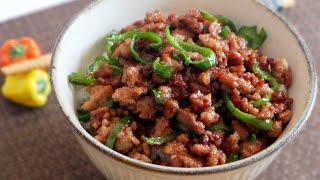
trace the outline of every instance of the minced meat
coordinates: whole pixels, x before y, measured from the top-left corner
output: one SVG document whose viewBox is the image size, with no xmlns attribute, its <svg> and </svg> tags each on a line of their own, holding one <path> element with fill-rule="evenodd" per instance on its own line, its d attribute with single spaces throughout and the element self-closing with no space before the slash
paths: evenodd
<svg viewBox="0 0 320 180">
<path fill-rule="evenodd" d="M 147 63 L 143 64 L 135 60 L 130 49 L 132 38 L 128 38 L 114 44 L 109 50 L 112 51 L 107 60 L 113 63 L 102 63 L 98 69 L 90 75 L 96 80 L 94 84 L 85 88 L 91 97 L 79 107 L 90 114 L 90 120 L 88 124 L 91 128 L 93 136 L 100 142 L 105 144 L 117 123 L 125 116 L 131 116 L 131 122 L 124 125 L 117 135 L 113 145 L 113 149 L 130 157 L 144 162 L 177 167 L 192 167 L 215 166 L 227 163 L 227 157 L 236 153 L 240 159 L 248 157 L 261 151 L 275 141 L 281 134 L 285 127 L 291 121 L 293 100 L 288 93 L 288 89 L 292 83 L 292 74 L 288 61 L 284 59 L 276 59 L 263 55 L 259 50 L 249 48 L 246 40 L 231 31 L 225 38 L 220 33 L 225 25 L 217 21 L 211 22 L 202 16 L 198 10 L 190 10 L 185 14 L 180 16 L 173 14 L 166 16 L 160 11 L 147 14 L 145 19 L 136 22 L 124 28 L 119 32 L 139 31 L 143 32 L 150 31 L 159 35 L 163 42 L 162 46 L 157 50 L 150 48 L 155 45 L 143 38 L 138 38 L 135 43 L 135 50 Z M 217 64 L 210 68 L 203 69 L 187 64 L 183 61 L 183 56 L 188 56 L 192 61 L 199 62 L 204 59 L 204 55 L 198 52 L 187 51 L 183 54 L 169 43 L 165 36 L 165 26 L 170 26 L 171 34 L 176 40 L 198 45 L 212 50 L 216 58 Z M 226 107 L 221 97 L 222 90 L 226 92 L 236 108 L 261 120 L 268 119 L 272 120 L 272 127 L 268 131 L 259 129 L 238 119 Z M 274 89 L 267 81 L 254 73 L 253 66 L 257 62 L 260 68 L 273 76 L 279 84 L 279 90 Z M 169 67 L 170 77 L 164 78 L 159 72 L 155 72 L 155 66 L 151 63 L 156 57 L 160 59 L 162 67 Z M 170 139 L 158 144 L 152 144 L 145 138 L 164 138 Z M 270 101 L 257 106 L 253 102 L 268 97 L 272 97 Z"/>
</svg>

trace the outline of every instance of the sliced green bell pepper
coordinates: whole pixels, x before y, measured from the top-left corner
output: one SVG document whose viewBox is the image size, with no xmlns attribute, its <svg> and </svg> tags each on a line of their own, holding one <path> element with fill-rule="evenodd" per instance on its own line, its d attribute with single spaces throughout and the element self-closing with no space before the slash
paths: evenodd
<svg viewBox="0 0 320 180">
<path fill-rule="evenodd" d="M 153 61 L 153 65 L 152 66 L 155 73 L 165 79 L 170 79 L 172 73 L 172 69 L 169 65 L 163 64 L 160 63 L 160 59 L 159 57 L 157 58 Z"/>
<path fill-rule="evenodd" d="M 171 34 L 168 25 L 165 30 L 165 33 L 168 43 L 180 52 L 183 57 L 185 66 L 189 66 L 191 64 L 198 68 L 202 70 L 214 67 L 217 63 L 216 57 L 214 52 L 211 49 L 199 46 L 195 44 L 179 41 L 174 38 Z M 191 59 L 187 52 L 197 52 L 203 56 L 205 57 L 203 59 L 199 61 L 195 61 L 191 60 Z"/>
<path fill-rule="evenodd" d="M 138 38 L 143 39 L 151 41 L 150 48 L 154 50 L 158 50 L 162 45 L 162 39 L 157 33 L 151 32 L 135 32 L 133 34 L 130 46 L 130 51 L 133 58 L 137 61 L 143 64 L 148 64 L 149 62 L 140 57 L 138 53 L 135 49 L 135 43 Z"/>
<path fill-rule="evenodd" d="M 105 143 L 105 145 L 111 149 L 113 149 L 114 143 L 118 134 L 120 133 L 124 126 L 130 123 L 132 118 L 129 116 L 127 116 L 123 118 L 116 122 L 115 126 L 114 126 L 109 135 Z"/>
<path fill-rule="evenodd" d="M 95 83 L 96 83 L 96 81 L 91 75 L 87 75 L 80 72 L 74 72 L 70 74 L 68 78 L 69 78 L 69 82 L 73 84 L 85 86 L 91 85 Z"/>
<path fill-rule="evenodd" d="M 264 119 L 266 120 L 259 119 L 252 115 L 247 113 L 243 112 L 236 107 L 232 102 L 229 96 L 226 91 L 223 91 L 222 96 L 226 104 L 227 109 L 231 112 L 233 116 L 237 118 L 239 120 L 252 126 L 262 130 L 267 130 L 267 131 L 272 129 L 272 120 L 270 119 Z"/>
<path fill-rule="evenodd" d="M 167 136 L 157 137 L 147 137 L 143 136 L 143 138 L 146 143 L 150 145 L 160 145 L 166 142 L 174 140 L 176 136 L 174 135 L 165 135 Z"/>
<path fill-rule="evenodd" d="M 252 68 L 255 75 L 256 75 L 260 78 L 268 82 L 269 83 L 270 83 L 272 89 L 276 91 L 280 90 L 279 89 L 279 84 L 276 79 L 276 78 L 271 75 L 271 73 L 267 72 L 264 71 L 259 68 L 257 63 L 254 63 Z"/>
<path fill-rule="evenodd" d="M 256 108 L 260 107 L 266 104 L 272 100 L 272 96 L 270 95 L 268 96 L 267 96 L 258 100 L 252 102 L 253 107 Z"/>
</svg>

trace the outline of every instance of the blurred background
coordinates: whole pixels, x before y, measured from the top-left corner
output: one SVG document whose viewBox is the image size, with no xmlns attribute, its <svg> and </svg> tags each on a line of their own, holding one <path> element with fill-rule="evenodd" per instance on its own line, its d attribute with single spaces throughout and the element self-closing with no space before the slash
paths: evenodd
<svg viewBox="0 0 320 180">
<path fill-rule="evenodd" d="M 72 1 L 73 0 L 5 0 L 0 7 L 0 22 L 8 20 L 14 18 L 32 13 L 48 8 Z"/>
<path fill-rule="evenodd" d="M 72 130 L 67 123 L 52 93 L 43 107 L 30 109 L 11 102 L 0 95 L 0 170 L 1 168 L 0 179 L 8 180 L 15 179 L 105 179 L 91 163 L 72 134 Z M 7 0 L 1 2 L 0 11 L 0 46 L 9 39 L 20 38 L 24 36 L 32 37 L 42 51 L 42 54 L 50 53 L 58 36 L 64 25 L 71 17 L 93 0 Z M 318 98 L 312 117 L 302 131 L 281 153 L 279 157 L 272 164 L 258 179 L 265 180 L 273 179 L 296 180 L 315 180 L 320 179 L 320 132 L 320 123 L 318 119 L 320 115 L 320 103 Z M 320 64 L 316 61 L 320 58 L 319 50 L 320 46 L 320 0 L 297 0 L 294 5 L 292 0 L 285 1 L 275 0 L 260 0 L 270 7 L 278 11 L 301 32 L 312 52 L 318 69 Z M 0 75 L 0 86 L 4 83 L 4 75 Z"/>
</svg>

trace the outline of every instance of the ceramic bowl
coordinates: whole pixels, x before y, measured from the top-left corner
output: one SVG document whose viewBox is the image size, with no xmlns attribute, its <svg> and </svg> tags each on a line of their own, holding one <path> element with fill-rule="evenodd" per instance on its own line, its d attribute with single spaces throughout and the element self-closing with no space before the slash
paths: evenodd
<svg viewBox="0 0 320 180">
<path fill-rule="evenodd" d="M 66 116 L 66 121 L 70 122 L 77 138 L 86 153 L 99 170 L 109 179 L 147 179 L 194 179 L 198 178 L 204 179 L 253 179 L 269 165 L 286 143 L 293 139 L 309 117 L 315 101 L 317 87 L 316 72 L 310 53 L 304 41 L 297 31 L 281 17 L 254 0 L 151 0 L 108 0 L 93 2 L 70 21 L 61 34 L 54 49 L 51 76 L 55 93 L 62 110 Z M 293 74 L 293 83 L 289 93 L 294 99 L 292 119 L 281 136 L 271 145 L 257 154 L 233 163 L 213 167 L 195 168 L 181 168 L 161 166 L 142 162 L 132 159 L 108 148 L 88 134 L 78 121 L 75 110 L 76 104 L 74 90 L 68 82 L 68 75 L 72 72 L 86 69 L 90 60 L 102 53 L 104 48 L 103 37 L 114 29 L 119 29 L 139 19 L 143 18 L 146 12 L 161 10 L 167 13 L 181 14 L 192 8 L 203 9 L 216 14 L 222 14 L 232 18 L 237 25 L 257 25 L 266 29 L 268 33 L 268 40 L 263 44 L 262 53 L 272 57 L 283 57 L 287 59 L 291 66 Z"/>
</svg>

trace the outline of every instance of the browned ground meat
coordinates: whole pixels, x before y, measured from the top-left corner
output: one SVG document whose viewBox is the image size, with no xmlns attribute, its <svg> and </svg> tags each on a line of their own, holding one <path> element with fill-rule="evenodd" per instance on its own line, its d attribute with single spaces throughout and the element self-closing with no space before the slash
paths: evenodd
<svg viewBox="0 0 320 180">
<path fill-rule="evenodd" d="M 179 105 L 177 101 L 173 100 L 169 100 L 167 101 L 166 101 L 164 106 L 163 115 L 165 118 L 170 119 L 175 116 L 175 115 L 177 112 L 179 108 Z"/>
<path fill-rule="evenodd" d="M 276 60 L 272 70 L 275 77 L 282 83 L 288 87 L 292 84 L 292 79 L 291 70 L 289 65 L 286 59 L 278 59 L 280 60 Z"/>
<path fill-rule="evenodd" d="M 114 148 L 118 151 L 124 154 L 128 154 L 134 145 L 139 145 L 140 141 L 133 135 L 132 128 L 130 126 L 126 126 L 128 127 L 123 128 L 121 132 L 117 135 L 117 138 L 114 145 Z"/>
<path fill-rule="evenodd" d="M 197 118 L 197 117 L 194 113 L 190 112 L 190 109 L 179 109 L 178 113 L 177 114 L 177 120 L 182 124 L 189 128 L 193 131 L 198 134 L 203 134 L 205 130 L 204 128 L 205 128 L 204 124 L 201 122 L 196 120 Z"/>
<path fill-rule="evenodd" d="M 155 137 L 163 136 L 172 134 L 173 132 L 173 131 L 169 123 L 169 120 L 165 118 L 161 118 L 156 120 L 156 123 L 153 130 L 152 136 Z"/>
<path fill-rule="evenodd" d="M 91 110 L 96 109 L 100 105 L 107 100 L 112 96 L 113 90 L 112 86 L 108 86 L 94 85 L 94 87 L 88 87 L 88 92 L 91 93 L 90 96 L 89 100 L 84 103 L 81 107 L 82 109 L 87 110 Z"/>
<path fill-rule="evenodd" d="M 207 161 L 206 165 L 209 166 L 215 166 L 221 164 L 225 164 L 226 162 L 226 156 L 222 151 L 218 150 L 216 146 L 214 145 L 210 145 L 210 151 L 207 157 Z"/>
<path fill-rule="evenodd" d="M 128 156 L 134 159 L 136 159 L 144 162 L 151 163 L 152 163 L 152 160 L 146 155 L 145 154 L 134 151 L 131 151 L 129 155 Z"/>
<path fill-rule="evenodd" d="M 238 122 L 239 121 L 234 120 L 231 124 L 233 131 L 237 133 L 242 141 L 247 139 L 249 135 L 249 133 L 245 126 Z"/>
<path fill-rule="evenodd" d="M 115 101 L 120 103 L 121 105 L 126 106 L 135 105 L 133 104 L 137 103 L 137 99 L 143 94 L 147 92 L 147 89 L 144 87 L 123 87 L 116 89 L 112 96 L 112 99 Z"/>
<path fill-rule="evenodd" d="M 136 106 L 136 110 L 139 114 L 139 117 L 142 119 L 147 119 L 151 120 L 156 112 L 154 100 L 154 98 L 149 96 L 146 96 L 137 101 Z"/>
<path fill-rule="evenodd" d="M 280 136 L 282 132 L 282 121 L 274 121 L 272 125 L 272 130 L 269 131 L 267 135 L 271 137 L 272 137 L 276 138 Z"/>
<path fill-rule="evenodd" d="M 220 118 L 219 113 L 218 115 L 215 111 L 215 108 L 213 107 L 209 107 L 205 109 L 204 110 L 200 115 L 199 120 L 200 121 L 207 127 L 211 127 L 212 124 L 215 124 L 219 122 Z"/>
<path fill-rule="evenodd" d="M 128 87 L 133 87 L 135 86 L 137 82 L 141 81 L 140 78 L 141 80 L 140 71 L 140 67 L 131 66 L 126 68 L 124 73 L 123 74 L 122 78 L 122 82 L 127 84 Z"/>
<path fill-rule="evenodd" d="M 223 144 L 223 150 L 227 153 L 237 153 L 239 150 L 239 143 L 238 145 L 240 138 L 239 133 L 235 132 L 234 133 L 230 135 L 230 136 L 226 138 Z"/>
<path fill-rule="evenodd" d="M 191 106 L 194 112 L 198 112 L 203 110 L 211 106 L 212 105 L 211 100 L 211 94 L 203 95 L 205 94 L 203 94 L 199 91 L 197 91 L 197 92 L 190 95 L 189 100 L 191 104 Z"/>
<path fill-rule="evenodd" d="M 263 143 L 261 141 L 255 140 L 257 141 L 246 141 L 241 144 L 240 148 L 240 152 L 241 156 L 246 157 L 248 157 L 257 153 L 263 149 L 264 147 Z"/>
<path fill-rule="evenodd" d="M 130 56 L 130 50 L 129 48 L 131 40 L 127 39 L 129 40 L 127 40 L 123 43 L 118 46 L 115 50 L 113 54 L 113 56 L 115 56 L 125 58 L 129 58 Z"/>
<path fill-rule="evenodd" d="M 210 150 L 210 149 L 209 145 L 199 144 L 193 144 L 195 145 L 191 146 L 190 151 L 195 154 L 199 156 L 204 156 L 208 154 L 209 154 Z"/>
<path fill-rule="evenodd" d="M 265 56 L 259 50 L 249 48 L 245 39 L 232 32 L 225 39 L 219 36 L 224 25 L 217 22 L 209 22 L 196 10 L 191 10 L 180 16 L 173 14 L 166 16 L 160 11 L 147 14 L 145 19 L 137 21 L 121 30 L 122 33 L 134 30 L 151 31 L 158 34 L 163 40 L 163 46 L 158 50 L 150 49 L 151 43 L 143 38 L 135 41 L 135 49 L 142 58 L 150 62 L 159 56 L 161 64 L 171 67 L 171 76 L 167 80 L 156 73 L 152 63 L 144 64 L 135 61 L 130 50 L 131 37 L 115 44 L 110 55 L 114 60 L 118 60 L 122 73 L 116 72 L 113 65 L 105 63 L 91 75 L 96 79 L 96 83 L 85 88 L 91 97 L 81 105 L 81 109 L 90 112 L 90 120 L 86 125 L 90 126 L 92 135 L 102 143 L 106 143 L 112 130 L 123 116 L 131 116 L 131 122 L 125 125 L 117 134 L 113 149 L 130 157 L 144 162 L 177 167 L 192 167 L 215 166 L 227 163 L 227 157 L 235 153 L 241 158 L 246 158 L 261 151 L 275 141 L 281 134 L 285 127 L 291 121 L 293 100 L 288 93 L 288 89 L 292 83 L 292 76 L 289 64 L 286 59 L 276 59 Z M 170 30 L 173 37 L 178 40 L 196 44 L 211 49 L 215 54 L 218 64 L 212 68 L 202 69 L 197 68 L 193 65 L 186 65 L 181 58 L 179 52 L 169 44 L 164 32 L 166 26 L 170 26 Z M 272 128 L 268 131 L 258 129 L 236 118 L 225 106 L 221 98 L 221 91 L 226 91 L 234 105 L 241 111 L 252 115 L 259 119 L 272 119 Z M 275 90 L 264 80 L 255 75 L 252 68 L 254 63 L 258 63 L 261 69 L 273 75 L 277 80 L 280 86 L 279 90 Z M 171 140 L 158 144 L 149 143 L 146 137 L 153 138 L 169 137 Z M 269 96 L 273 97 L 271 101 L 260 106 L 254 106 L 253 102 Z M 204 56 L 196 52 L 188 52 L 189 57 L 194 61 L 202 60 Z M 155 92 L 159 93 L 160 99 L 155 96 Z"/>
</svg>

